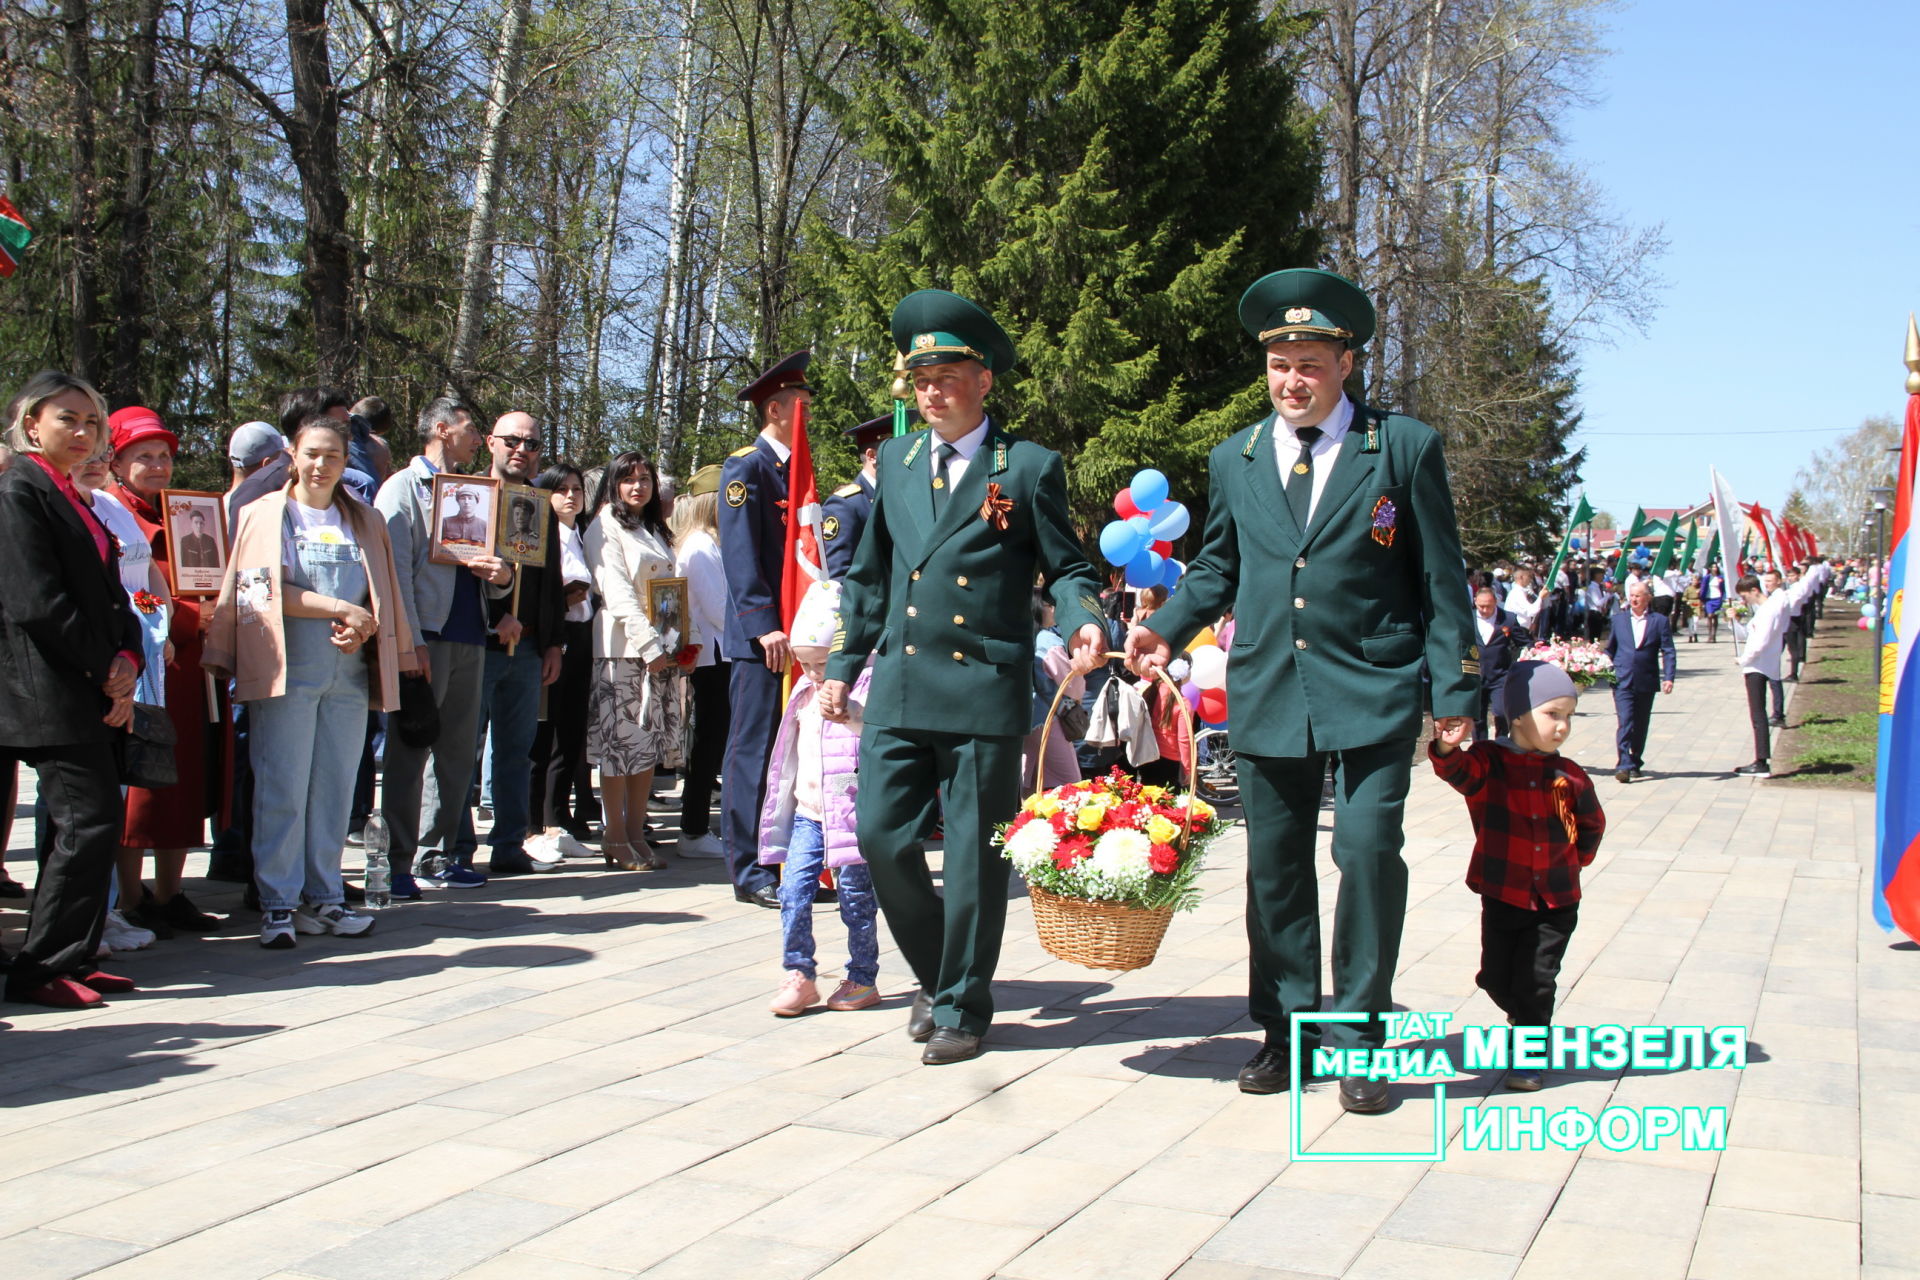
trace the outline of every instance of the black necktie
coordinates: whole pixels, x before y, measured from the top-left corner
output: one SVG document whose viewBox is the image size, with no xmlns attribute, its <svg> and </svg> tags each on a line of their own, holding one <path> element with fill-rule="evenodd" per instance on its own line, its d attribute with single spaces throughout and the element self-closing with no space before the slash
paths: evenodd
<svg viewBox="0 0 1920 1280">
<path fill-rule="evenodd" d="M 1294 432 L 1301 445 L 1299 455 L 1285 479 L 1285 490 L 1288 504 L 1300 529 L 1306 531 L 1312 503 L 1313 481 L 1312 447 L 1324 432 L 1318 427 L 1301 427 Z"/>
<path fill-rule="evenodd" d="M 951 444 L 942 442 L 936 450 L 935 471 L 933 483 L 934 497 L 934 508 L 936 516 L 943 512 L 952 487 L 949 477 L 949 466 L 951 461 L 957 454 L 957 448 Z"/>
</svg>

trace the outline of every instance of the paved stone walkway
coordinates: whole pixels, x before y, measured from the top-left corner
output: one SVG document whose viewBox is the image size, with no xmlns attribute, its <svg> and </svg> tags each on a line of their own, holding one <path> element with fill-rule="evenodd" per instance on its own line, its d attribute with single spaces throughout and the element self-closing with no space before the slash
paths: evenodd
<svg viewBox="0 0 1920 1280">
<path fill-rule="evenodd" d="M 244 914 L 225 935 L 166 944 L 115 963 L 145 988 L 92 1013 L 0 1007 L 0 1277 L 380 1278 L 843 1277 L 1250 1280 L 1255 1277 L 1920 1277 L 1920 954 L 1872 926 L 1861 873 L 1872 843 L 1872 796 L 1749 783 L 1727 772 L 1748 758 L 1744 704 L 1727 645 L 1682 644 L 1679 688 L 1656 706 L 1648 782 L 1599 784 L 1610 822 L 1562 979 L 1564 1023 L 1750 1026 L 1752 1063 L 1743 1071 L 1595 1071 L 1554 1076 L 1540 1095 L 1508 1095 L 1487 1072 L 1454 1082 L 1445 1160 L 1383 1164 L 1290 1161 L 1290 1098 L 1240 1096 L 1232 1076 L 1256 1045 L 1244 1012 L 1240 839 L 1222 840 L 1201 909 L 1177 919 L 1157 963 L 1113 977 L 1050 959 L 1017 903 L 996 990 L 1003 1013 L 980 1060 L 924 1069 L 902 1031 L 909 982 L 894 952 L 883 955 L 884 1008 L 776 1021 L 764 1007 L 778 980 L 775 916 L 731 900 L 715 863 L 680 863 L 658 875 L 574 871 L 396 907 L 368 940 L 304 939 L 294 953 L 259 951 Z M 1489 1025 L 1499 1017 L 1476 988 L 1477 901 L 1461 884 L 1470 837 L 1463 804 L 1420 765 L 1407 815 L 1413 890 L 1396 993 L 1402 1006 Z M 1507 1106 L 1730 1106 L 1727 1150 L 1464 1151 L 1461 1103 Z M 1327 1084 L 1300 1100 L 1309 1151 L 1391 1151 L 1432 1140 L 1431 1087 L 1395 1085 L 1398 1107 L 1381 1117 L 1346 1116 Z M 1611 703 L 1593 691 L 1576 728 L 1575 758 L 1611 764 Z M 205 905 L 237 908 L 237 890 L 205 885 Z M 822 916 L 823 961 L 844 935 Z"/>
</svg>

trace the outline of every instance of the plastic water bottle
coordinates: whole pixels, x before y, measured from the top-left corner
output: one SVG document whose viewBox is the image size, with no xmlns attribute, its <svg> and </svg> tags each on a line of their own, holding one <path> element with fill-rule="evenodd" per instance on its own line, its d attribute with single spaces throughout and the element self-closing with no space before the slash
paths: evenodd
<svg viewBox="0 0 1920 1280">
<path fill-rule="evenodd" d="M 391 875 L 388 855 L 389 833 L 383 817 L 376 813 L 367 819 L 361 836 L 365 858 L 365 906 L 372 911 L 387 908 L 391 901 Z"/>
</svg>

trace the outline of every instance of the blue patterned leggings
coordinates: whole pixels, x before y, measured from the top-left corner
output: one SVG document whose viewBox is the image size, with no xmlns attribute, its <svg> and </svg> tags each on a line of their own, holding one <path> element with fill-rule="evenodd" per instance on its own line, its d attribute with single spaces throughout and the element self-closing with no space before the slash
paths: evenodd
<svg viewBox="0 0 1920 1280">
<path fill-rule="evenodd" d="M 803 972 L 810 980 L 817 975 L 812 914 L 824 860 L 824 832 L 817 821 L 796 814 L 779 890 L 784 941 L 784 968 Z M 872 986 L 877 981 L 877 904 L 868 867 L 856 863 L 836 870 L 840 917 L 848 929 L 850 954 L 846 976 L 855 983 Z"/>
</svg>

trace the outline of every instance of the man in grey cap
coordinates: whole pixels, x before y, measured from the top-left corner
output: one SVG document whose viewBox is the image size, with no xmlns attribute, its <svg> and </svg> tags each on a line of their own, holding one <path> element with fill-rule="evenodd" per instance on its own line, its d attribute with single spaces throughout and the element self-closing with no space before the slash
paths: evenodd
<svg viewBox="0 0 1920 1280">
<path fill-rule="evenodd" d="M 236 428 L 230 437 L 227 452 L 232 471 L 227 500 L 228 525 L 231 529 L 236 512 L 232 503 L 232 496 L 246 480 L 276 458 L 286 454 L 288 447 L 287 441 L 275 427 L 263 421 L 250 421 Z"/>
</svg>

